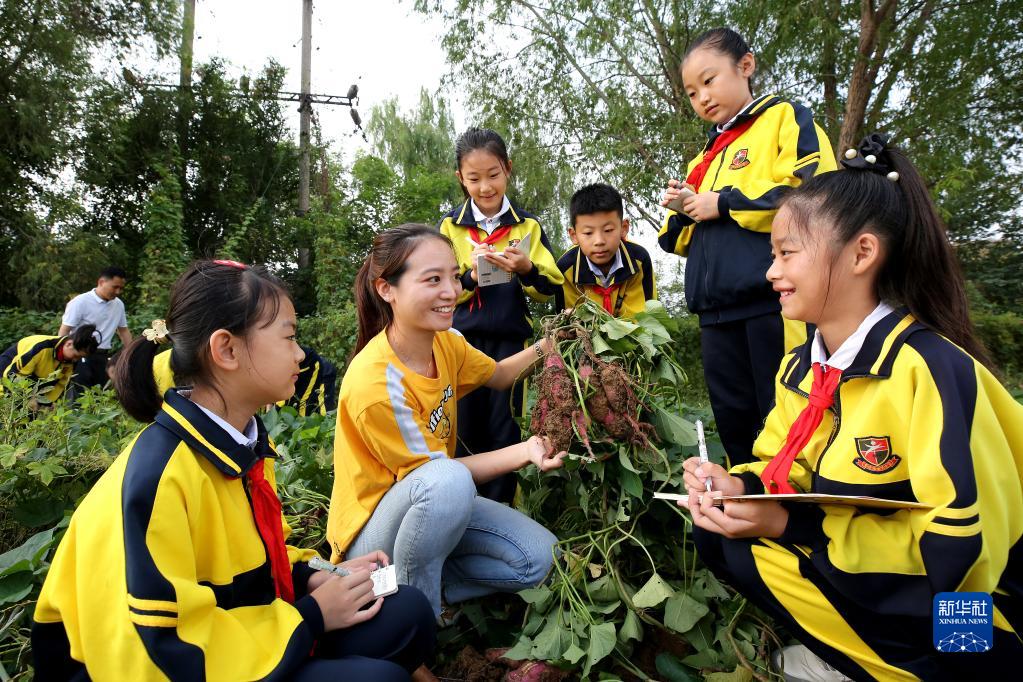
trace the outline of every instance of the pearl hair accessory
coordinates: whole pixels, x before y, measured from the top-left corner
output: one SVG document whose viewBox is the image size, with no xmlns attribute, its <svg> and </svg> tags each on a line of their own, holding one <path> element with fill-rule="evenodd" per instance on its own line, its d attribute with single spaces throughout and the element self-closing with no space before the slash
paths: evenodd
<svg viewBox="0 0 1023 682">
<path fill-rule="evenodd" d="M 856 157 L 857 153 L 856 149 L 850 148 L 846 150 L 845 154 L 845 158 L 850 160 Z"/>
<path fill-rule="evenodd" d="M 897 182 L 899 179 L 899 173 L 895 171 L 892 171 L 887 174 L 886 178 L 893 182 Z"/>
<path fill-rule="evenodd" d="M 877 158 L 874 154 L 869 154 L 864 157 L 865 161 L 872 164 L 877 162 Z"/>
</svg>

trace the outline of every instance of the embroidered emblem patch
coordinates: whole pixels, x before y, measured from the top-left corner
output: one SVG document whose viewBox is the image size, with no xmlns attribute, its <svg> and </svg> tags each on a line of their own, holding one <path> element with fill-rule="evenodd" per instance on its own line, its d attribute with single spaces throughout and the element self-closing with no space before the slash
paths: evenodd
<svg viewBox="0 0 1023 682">
<path fill-rule="evenodd" d="M 736 170 L 741 169 L 749 165 L 751 163 L 748 159 L 748 148 L 743 148 L 736 152 L 729 166 L 729 170 Z"/>
<path fill-rule="evenodd" d="M 867 437 L 854 438 L 858 455 L 853 461 L 856 466 L 869 473 L 879 474 L 887 472 L 895 468 L 901 462 L 901 457 L 892 452 L 889 436 L 869 436 Z"/>
</svg>

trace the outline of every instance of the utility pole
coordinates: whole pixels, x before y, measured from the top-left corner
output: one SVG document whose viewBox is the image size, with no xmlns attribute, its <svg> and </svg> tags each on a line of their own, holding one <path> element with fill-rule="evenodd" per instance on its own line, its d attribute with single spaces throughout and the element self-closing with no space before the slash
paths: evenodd
<svg viewBox="0 0 1023 682">
<path fill-rule="evenodd" d="M 304 216 L 309 210 L 310 195 L 310 130 L 311 108 L 310 96 L 312 0 L 303 0 L 302 38 L 301 85 L 300 121 L 300 172 L 299 203 L 298 212 L 300 216 Z"/>
<path fill-rule="evenodd" d="M 180 164 L 178 177 L 182 198 L 186 193 L 188 148 L 189 125 L 192 109 L 191 89 L 195 22 L 195 0 L 184 0 L 182 34 L 180 50 L 180 66 L 178 100 L 178 144 L 180 159 Z"/>
</svg>

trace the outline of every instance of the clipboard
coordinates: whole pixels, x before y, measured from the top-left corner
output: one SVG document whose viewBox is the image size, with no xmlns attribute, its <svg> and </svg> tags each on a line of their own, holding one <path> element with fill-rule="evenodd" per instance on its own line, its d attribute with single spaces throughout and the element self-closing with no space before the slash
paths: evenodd
<svg viewBox="0 0 1023 682">
<path fill-rule="evenodd" d="M 811 493 L 797 493 L 793 494 L 757 494 L 733 496 L 723 496 L 719 499 L 723 501 L 755 501 L 759 500 L 776 501 L 784 501 L 817 504 L 833 504 L 878 509 L 909 509 L 930 510 L 932 506 L 920 503 L 865 496 L 838 495 Z M 689 496 L 685 494 L 654 492 L 654 498 L 672 501 L 687 501 Z"/>
</svg>

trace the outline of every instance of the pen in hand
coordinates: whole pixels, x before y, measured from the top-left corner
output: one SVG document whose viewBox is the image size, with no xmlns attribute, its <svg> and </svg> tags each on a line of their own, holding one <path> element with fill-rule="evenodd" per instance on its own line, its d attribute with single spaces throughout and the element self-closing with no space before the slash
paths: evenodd
<svg viewBox="0 0 1023 682">
<path fill-rule="evenodd" d="M 699 457 L 701 464 L 709 462 L 702 420 L 697 420 L 696 424 L 698 440 L 698 445 Z M 706 492 L 711 492 L 712 488 L 712 479 L 708 476 L 705 481 L 705 488 Z"/>
</svg>

